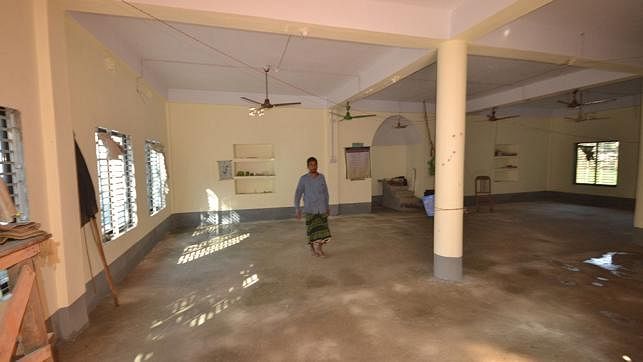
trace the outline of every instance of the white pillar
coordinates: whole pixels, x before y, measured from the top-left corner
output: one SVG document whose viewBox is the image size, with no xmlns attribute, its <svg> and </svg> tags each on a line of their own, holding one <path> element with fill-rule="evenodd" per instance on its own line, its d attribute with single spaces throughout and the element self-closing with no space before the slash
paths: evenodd
<svg viewBox="0 0 643 362">
<path fill-rule="evenodd" d="M 640 142 L 643 141 L 643 95 L 641 95 L 640 114 L 639 144 L 638 171 L 637 185 L 636 192 L 636 198 L 634 218 L 634 228 L 643 228 L 643 144 Z"/>
<path fill-rule="evenodd" d="M 437 72 L 436 146 L 435 205 L 434 230 L 434 276 L 441 279 L 458 281 L 462 279 L 463 219 L 465 127 L 467 63 L 467 45 L 465 41 L 459 40 L 450 40 L 442 43 L 438 49 Z"/>
</svg>

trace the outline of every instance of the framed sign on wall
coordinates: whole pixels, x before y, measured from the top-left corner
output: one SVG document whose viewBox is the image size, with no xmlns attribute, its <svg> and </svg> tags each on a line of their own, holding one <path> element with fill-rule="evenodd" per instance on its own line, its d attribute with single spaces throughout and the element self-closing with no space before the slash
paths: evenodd
<svg viewBox="0 0 643 362">
<path fill-rule="evenodd" d="M 363 180 L 371 177 L 370 156 L 370 147 L 350 147 L 345 149 L 346 169 L 346 178 L 352 180 Z"/>
</svg>

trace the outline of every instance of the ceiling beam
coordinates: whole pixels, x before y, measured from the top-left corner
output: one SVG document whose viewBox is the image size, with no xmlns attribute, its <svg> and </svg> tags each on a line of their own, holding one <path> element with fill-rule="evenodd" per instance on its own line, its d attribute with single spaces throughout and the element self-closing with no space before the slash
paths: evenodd
<svg viewBox="0 0 643 362">
<path fill-rule="evenodd" d="M 565 55 L 534 51 L 487 46 L 483 45 L 471 44 L 467 52 L 471 55 L 475 55 L 502 58 L 532 61 L 538 62 L 573 66 L 601 70 L 634 74 L 643 75 L 643 68 L 630 65 L 605 61 L 601 61 Z"/>
<path fill-rule="evenodd" d="M 437 50 L 433 50 L 423 53 L 410 54 L 403 58 L 398 54 L 393 53 L 379 59 L 370 67 L 360 74 L 361 85 L 358 87 L 345 85 L 337 90 L 332 94 L 332 98 L 339 101 L 338 104 L 343 104 L 348 101 L 352 102 L 369 96 L 385 88 L 434 63 L 437 59 Z"/>
<path fill-rule="evenodd" d="M 132 17 L 151 20 L 156 19 L 163 21 L 224 28 L 229 29 L 297 36 L 340 41 L 344 41 L 386 46 L 410 48 L 434 48 L 442 39 L 428 36 L 419 32 L 405 34 L 375 30 L 380 28 L 362 29 L 329 25 L 243 14 L 238 14 L 199 9 L 156 5 L 151 3 L 176 3 L 172 1 L 149 1 L 145 3 L 130 1 L 80 0 L 61 0 L 64 4 L 66 10 L 116 16 Z M 210 1 L 204 2 L 213 6 L 225 3 L 229 4 L 234 2 L 219 2 Z M 341 17 L 342 12 L 339 8 L 336 16 Z"/>
<path fill-rule="evenodd" d="M 475 112 L 494 107 L 514 104 L 534 100 L 548 96 L 568 92 L 575 89 L 629 79 L 634 77 L 632 74 L 589 69 L 585 69 L 579 71 L 544 80 L 483 96 L 472 99 L 467 102 L 467 112 Z"/>
<path fill-rule="evenodd" d="M 474 0 L 468 0 L 461 3 L 452 13 L 451 37 L 455 39 L 470 41 L 474 40 L 515 20 L 553 1 L 554 0 L 488 0 L 484 1 Z"/>
<path fill-rule="evenodd" d="M 254 107 L 254 105 L 241 99 L 242 96 L 261 101 L 265 98 L 265 94 L 261 93 L 239 92 L 212 91 L 202 90 L 177 89 L 168 89 L 168 101 L 178 103 L 212 104 L 241 106 L 247 108 Z M 325 100 L 313 96 L 276 94 L 270 94 L 270 99 L 272 103 L 292 102 L 301 102 L 301 105 L 294 105 L 288 108 L 323 109 L 328 108 L 329 104 Z"/>
</svg>

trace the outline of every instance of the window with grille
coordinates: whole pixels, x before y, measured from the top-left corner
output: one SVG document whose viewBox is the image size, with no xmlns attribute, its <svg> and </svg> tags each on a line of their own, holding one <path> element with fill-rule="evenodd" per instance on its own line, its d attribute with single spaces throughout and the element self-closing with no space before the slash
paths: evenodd
<svg viewBox="0 0 643 362">
<path fill-rule="evenodd" d="M 152 215 L 160 211 L 166 207 L 167 179 L 167 174 L 164 154 L 163 154 L 161 144 L 155 141 L 146 141 L 145 147 L 146 155 L 146 163 L 147 169 L 146 171 L 147 181 L 149 213 Z"/>
<path fill-rule="evenodd" d="M 619 141 L 606 141 L 604 142 L 585 142 L 576 144 L 576 163 L 575 184 L 581 184 L 596 185 L 613 186 L 617 186 L 618 174 Z"/>
<path fill-rule="evenodd" d="M 22 143 L 18 111 L 10 108 L 0 107 L 0 164 L 1 166 L 0 175 L 6 184 L 18 212 L 17 221 L 28 221 L 28 207 L 26 187 L 23 163 Z"/>
<path fill-rule="evenodd" d="M 98 175 L 101 224 L 104 241 L 111 241 L 137 225 L 137 213 L 133 155 L 130 136 L 114 131 L 98 128 L 96 132 L 96 144 Z"/>
</svg>

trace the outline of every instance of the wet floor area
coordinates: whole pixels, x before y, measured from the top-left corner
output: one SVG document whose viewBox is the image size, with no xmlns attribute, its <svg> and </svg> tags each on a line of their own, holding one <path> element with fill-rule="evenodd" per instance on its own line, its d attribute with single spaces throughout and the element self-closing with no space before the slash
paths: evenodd
<svg viewBox="0 0 643 362">
<path fill-rule="evenodd" d="M 304 244 L 304 223 L 293 220 L 239 224 L 228 227 L 177 232 L 162 240 L 119 286 L 122 306 L 114 309 L 108 297 L 92 312 L 90 326 L 74 341 L 61 345 L 58 352 L 61 361 L 308 361 L 312 360 L 407 361 L 578 361 L 639 361 L 643 359 L 643 243 L 632 242 L 632 212 L 545 202 L 498 205 L 494 213 L 470 213 L 465 216 L 464 282 L 450 283 L 432 278 L 432 221 L 420 212 L 402 213 L 387 212 L 331 218 L 334 241 L 327 246 L 327 259 L 313 258 Z"/>
</svg>

